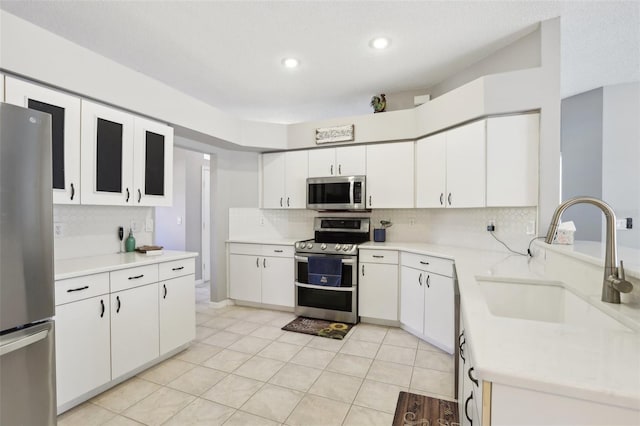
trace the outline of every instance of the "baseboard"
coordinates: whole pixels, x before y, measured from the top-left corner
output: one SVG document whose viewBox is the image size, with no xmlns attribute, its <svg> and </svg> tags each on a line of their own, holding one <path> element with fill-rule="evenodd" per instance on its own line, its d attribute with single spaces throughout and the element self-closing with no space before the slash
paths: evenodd
<svg viewBox="0 0 640 426">
<path fill-rule="evenodd" d="M 209 306 L 213 308 L 221 308 L 235 305 L 233 301 L 230 299 L 226 299 L 218 302 L 211 301 L 209 302 Z"/>
</svg>

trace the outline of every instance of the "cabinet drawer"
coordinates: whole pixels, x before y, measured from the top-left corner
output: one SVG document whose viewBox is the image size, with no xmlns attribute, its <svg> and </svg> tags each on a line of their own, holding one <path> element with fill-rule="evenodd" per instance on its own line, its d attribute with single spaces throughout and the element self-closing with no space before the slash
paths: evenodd
<svg viewBox="0 0 640 426">
<path fill-rule="evenodd" d="M 294 247 L 285 245 L 262 245 L 262 255 L 266 256 L 277 257 L 294 257 Z"/>
<path fill-rule="evenodd" d="M 398 264 L 398 252 L 389 250 L 359 250 L 359 262 L 372 263 L 394 264 Z"/>
<path fill-rule="evenodd" d="M 423 270 L 450 277 L 453 277 L 453 261 L 441 258 L 411 253 L 402 253 L 402 265 L 417 269 Z"/>
<path fill-rule="evenodd" d="M 195 260 L 191 258 L 190 259 L 186 259 L 175 261 L 160 263 L 159 266 L 159 279 L 160 281 L 174 278 L 195 273 Z"/>
<path fill-rule="evenodd" d="M 104 273 L 96 274 L 55 281 L 55 304 L 60 305 L 92 297 L 109 293 L 109 273 Z"/>
<path fill-rule="evenodd" d="M 144 266 L 126 269 L 110 272 L 110 277 L 111 293 L 136 287 L 147 284 L 153 283 L 158 281 L 158 264 Z"/>
<path fill-rule="evenodd" d="M 262 255 L 262 245 L 260 244 L 231 243 L 229 245 L 229 254 L 240 254 L 260 256 Z"/>
</svg>

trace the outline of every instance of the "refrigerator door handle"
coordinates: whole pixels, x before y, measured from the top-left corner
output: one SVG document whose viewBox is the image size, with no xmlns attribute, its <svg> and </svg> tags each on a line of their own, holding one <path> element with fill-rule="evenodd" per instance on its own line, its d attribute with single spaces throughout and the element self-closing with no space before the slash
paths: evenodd
<svg viewBox="0 0 640 426">
<path fill-rule="evenodd" d="M 49 334 L 49 330 L 42 330 L 37 332 L 20 339 L 12 341 L 6 344 L 0 345 L 0 357 L 10 353 L 30 345 L 46 338 Z"/>
</svg>

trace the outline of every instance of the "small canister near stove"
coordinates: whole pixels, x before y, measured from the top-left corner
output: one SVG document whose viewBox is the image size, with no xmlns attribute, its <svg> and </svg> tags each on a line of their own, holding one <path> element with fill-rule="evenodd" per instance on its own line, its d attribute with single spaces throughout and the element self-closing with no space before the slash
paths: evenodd
<svg viewBox="0 0 640 426">
<path fill-rule="evenodd" d="M 374 242 L 385 242 L 386 238 L 386 229 L 384 228 L 374 228 Z"/>
</svg>

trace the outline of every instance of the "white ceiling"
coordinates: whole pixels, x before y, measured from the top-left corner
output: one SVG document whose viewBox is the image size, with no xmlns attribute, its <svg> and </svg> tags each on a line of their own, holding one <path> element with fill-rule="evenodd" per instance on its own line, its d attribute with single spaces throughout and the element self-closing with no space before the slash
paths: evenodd
<svg viewBox="0 0 640 426">
<path fill-rule="evenodd" d="M 15 1 L 0 0 L 1 8 L 225 111 L 245 119 L 286 123 L 371 112 L 369 101 L 372 95 L 428 88 L 532 30 L 539 21 L 561 16 L 561 88 L 564 97 L 605 85 L 640 80 L 640 2 L 636 1 L 220 1 Z M 391 47 L 384 51 L 374 51 L 367 46 L 371 38 L 380 35 L 391 37 Z M 301 62 L 299 69 L 287 70 L 280 65 L 285 56 L 296 56 Z"/>
</svg>

